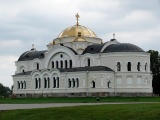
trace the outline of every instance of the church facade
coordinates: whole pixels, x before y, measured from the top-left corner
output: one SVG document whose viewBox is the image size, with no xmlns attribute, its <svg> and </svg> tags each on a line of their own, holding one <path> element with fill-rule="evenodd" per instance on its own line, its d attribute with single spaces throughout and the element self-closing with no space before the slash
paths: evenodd
<svg viewBox="0 0 160 120">
<path fill-rule="evenodd" d="M 97 37 L 97 35 L 91 30 L 85 26 L 79 25 L 78 20 L 78 14 L 76 14 L 77 20 L 76 25 L 67 28 L 61 32 L 57 38 L 47 45 L 47 50 L 37 51 L 33 46 L 31 50 L 24 52 L 15 63 L 16 67 L 15 75 L 13 75 L 14 88 L 13 89 L 13 94 L 18 97 L 60 97 L 69 96 L 67 97 L 76 96 L 117 96 L 152 96 L 152 76 L 150 70 L 150 54 L 145 51 L 139 47 L 130 43 L 121 43 L 116 40 L 114 35 L 110 41 L 103 43 L 103 40 Z"/>
</svg>

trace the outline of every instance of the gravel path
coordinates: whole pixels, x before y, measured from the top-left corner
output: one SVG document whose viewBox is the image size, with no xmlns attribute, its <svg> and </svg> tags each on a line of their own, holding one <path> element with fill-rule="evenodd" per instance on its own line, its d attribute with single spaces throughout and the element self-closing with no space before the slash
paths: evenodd
<svg viewBox="0 0 160 120">
<path fill-rule="evenodd" d="M 23 109 L 27 109 L 40 108 L 44 108 L 57 107 L 61 107 L 74 106 L 89 105 L 95 105 L 110 104 L 136 104 L 151 103 L 158 103 L 156 102 L 115 102 L 111 103 L 113 102 L 110 102 L 106 103 L 53 103 L 37 104 L 0 104 L 0 111 L 3 110 L 8 110 Z"/>
</svg>

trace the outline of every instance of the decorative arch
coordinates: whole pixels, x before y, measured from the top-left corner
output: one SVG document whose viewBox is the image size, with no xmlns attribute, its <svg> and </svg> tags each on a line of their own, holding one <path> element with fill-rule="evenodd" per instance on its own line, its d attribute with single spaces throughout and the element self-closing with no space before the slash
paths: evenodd
<svg viewBox="0 0 160 120">
<path fill-rule="evenodd" d="M 19 73 L 25 72 L 27 70 L 25 65 L 21 65 L 19 68 Z"/>
<path fill-rule="evenodd" d="M 32 69 L 35 70 L 40 70 L 42 68 L 42 64 L 40 60 L 38 59 L 37 59 L 33 62 L 32 67 Z M 37 65 L 38 63 L 38 67 Z"/>
<path fill-rule="evenodd" d="M 81 61 L 81 66 L 95 66 L 95 59 L 92 56 L 87 56 L 82 59 L 82 61 Z M 89 63 L 88 63 L 89 62 Z M 89 65 L 88 65 L 89 64 Z"/>
<path fill-rule="evenodd" d="M 90 86 L 91 88 L 95 88 L 96 86 L 96 79 L 93 75 L 90 80 Z"/>
<path fill-rule="evenodd" d="M 75 53 L 73 51 L 66 47 L 61 46 L 57 46 L 59 47 L 56 47 L 50 50 L 46 56 L 45 61 L 46 61 L 45 64 L 45 68 L 49 68 L 50 64 L 51 61 L 55 54 L 60 53 L 64 53 L 68 55 L 72 61 L 73 66 L 77 66 L 76 65 Z"/>
</svg>

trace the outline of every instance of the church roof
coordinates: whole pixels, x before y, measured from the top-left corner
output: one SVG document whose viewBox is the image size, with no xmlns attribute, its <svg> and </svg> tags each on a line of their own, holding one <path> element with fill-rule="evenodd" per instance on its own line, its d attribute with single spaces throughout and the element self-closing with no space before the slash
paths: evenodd
<svg viewBox="0 0 160 120">
<path fill-rule="evenodd" d="M 57 69 L 61 72 L 73 72 L 86 71 L 109 71 L 113 72 L 113 70 L 105 66 L 89 66 L 91 67 L 85 66 L 87 67 L 82 67 L 68 68 L 62 69 L 64 68 L 59 68 Z M 25 75 L 29 75 L 33 72 L 31 71 L 25 71 L 27 72 L 22 73 L 24 72 L 13 75 L 14 76 Z"/>
<path fill-rule="evenodd" d="M 22 54 L 19 58 L 18 61 L 21 61 L 32 60 L 36 58 L 41 59 L 45 58 L 44 57 L 44 53 L 48 51 L 47 50 L 39 51 L 33 50 L 29 50 L 31 51 L 27 51 Z"/>
<path fill-rule="evenodd" d="M 137 46 L 129 43 L 119 43 L 115 44 L 111 44 L 106 47 L 102 52 L 103 53 L 118 52 L 145 52 L 144 50 Z M 82 54 L 90 53 L 92 54 L 101 53 L 101 50 L 105 44 L 105 43 L 103 44 L 96 44 L 87 46 L 87 47 Z"/>
<path fill-rule="evenodd" d="M 67 46 L 63 46 L 66 47 L 72 51 L 75 55 L 78 55 L 78 53 L 74 50 L 71 48 Z"/>
<path fill-rule="evenodd" d="M 69 27 L 64 30 L 59 34 L 58 38 L 67 37 L 79 37 L 77 36 L 86 37 L 97 37 L 97 36 L 93 31 L 86 27 L 81 25 L 76 25 Z"/>
<path fill-rule="evenodd" d="M 117 44 L 112 44 L 106 47 L 103 51 L 103 53 L 116 52 L 146 52 L 144 50 L 137 46 L 129 43 L 121 43 Z"/>
<path fill-rule="evenodd" d="M 59 68 L 58 70 L 61 72 L 72 72 L 85 71 L 113 71 L 113 70 L 105 66 L 89 66 L 91 67 L 85 66 L 87 67 L 81 67 L 69 68 L 63 69 Z"/>
<path fill-rule="evenodd" d="M 100 53 L 100 52 L 102 48 L 105 44 L 92 44 L 94 45 L 86 46 L 88 47 L 84 50 L 82 54 L 88 53 L 95 54 L 96 53 Z"/>
</svg>

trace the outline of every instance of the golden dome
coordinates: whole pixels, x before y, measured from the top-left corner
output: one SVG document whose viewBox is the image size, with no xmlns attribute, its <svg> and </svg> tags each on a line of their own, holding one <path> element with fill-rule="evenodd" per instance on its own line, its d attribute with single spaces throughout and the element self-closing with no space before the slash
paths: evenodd
<svg viewBox="0 0 160 120">
<path fill-rule="evenodd" d="M 60 33 L 58 37 L 58 38 L 67 37 L 97 37 L 97 35 L 92 31 L 88 28 L 84 26 L 78 25 L 74 25 L 76 26 L 72 26 L 68 28 L 67 28 Z"/>
</svg>

